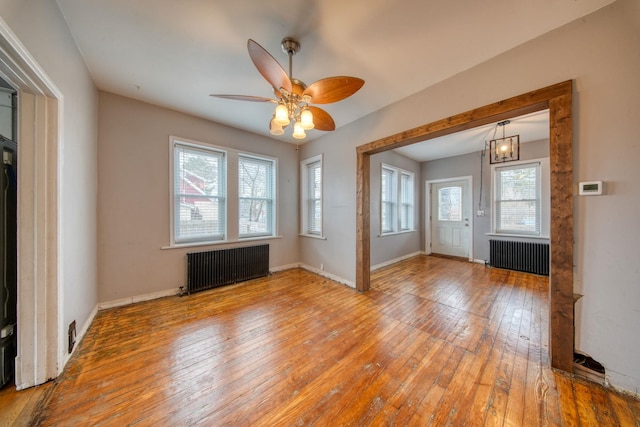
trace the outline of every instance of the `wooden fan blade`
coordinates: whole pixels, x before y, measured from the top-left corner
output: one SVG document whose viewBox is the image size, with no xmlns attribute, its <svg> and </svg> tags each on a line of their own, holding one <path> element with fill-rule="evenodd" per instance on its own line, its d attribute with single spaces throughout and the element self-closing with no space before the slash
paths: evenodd
<svg viewBox="0 0 640 427">
<path fill-rule="evenodd" d="M 277 101 L 273 99 L 263 97 L 255 96 L 238 95 L 216 94 L 210 94 L 210 96 L 219 98 L 237 100 L 255 102 L 268 102 L 277 103 Z"/>
<path fill-rule="evenodd" d="M 364 80 L 355 77 L 343 76 L 339 76 L 322 79 L 313 83 L 306 88 L 303 94 L 311 96 L 311 102 L 315 104 L 324 104 L 336 102 L 344 99 L 352 95 L 360 89 L 364 84 Z"/>
<path fill-rule="evenodd" d="M 335 123 L 332 117 L 324 110 L 314 106 L 309 106 L 310 111 L 312 112 L 314 125 L 314 129 L 325 131 L 331 131 L 335 130 Z"/>
<path fill-rule="evenodd" d="M 250 57 L 256 67 L 260 73 L 271 85 L 277 91 L 281 88 L 283 88 L 290 93 L 292 89 L 292 84 L 290 79 L 286 72 L 274 58 L 261 46 L 253 40 L 249 39 L 247 44 Z"/>
</svg>

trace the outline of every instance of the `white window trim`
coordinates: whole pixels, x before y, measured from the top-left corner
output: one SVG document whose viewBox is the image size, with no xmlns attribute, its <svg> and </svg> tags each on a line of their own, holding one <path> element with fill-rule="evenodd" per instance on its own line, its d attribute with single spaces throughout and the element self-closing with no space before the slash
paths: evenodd
<svg viewBox="0 0 640 427">
<path fill-rule="evenodd" d="M 415 173 L 401 168 L 384 163 L 381 163 L 380 176 L 380 192 L 379 196 L 380 208 L 379 222 L 380 232 L 379 237 L 410 233 L 415 232 L 416 230 L 416 187 Z M 383 231 L 382 214 L 382 207 L 383 203 L 382 198 L 382 171 L 385 169 L 393 171 L 393 195 L 395 203 L 395 214 L 394 229 L 391 231 Z M 406 229 L 401 229 L 401 178 L 402 174 L 410 176 L 413 187 L 411 192 L 413 197 L 411 220 L 410 228 Z"/>
<path fill-rule="evenodd" d="M 303 160 L 300 163 L 300 229 L 299 236 L 325 240 L 324 231 L 324 174 L 323 153 Z M 316 162 L 320 163 L 321 176 L 320 197 L 321 216 L 320 227 L 320 233 L 308 233 L 308 224 L 309 210 L 307 202 L 309 197 L 308 190 L 309 179 L 308 172 L 308 166 Z"/>
<path fill-rule="evenodd" d="M 493 164 L 491 167 L 491 201 L 492 205 L 491 226 L 491 232 L 486 234 L 492 236 L 516 237 L 520 238 L 541 239 L 549 239 L 550 231 L 550 170 L 549 157 L 515 161 L 506 163 Z M 540 213 L 540 234 L 523 233 L 519 233 L 511 231 L 505 232 L 500 232 L 496 230 L 497 225 L 496 196 L 496 169 L 507 167 L 512 167 L 524 166 L 538 164 L 540 165 L 540 198 L 541 202 Z"/>
<path fill-rule="evenodd" d="M 279 234 L 279 221 L 277 213 L 277 208 L 279 197 L 279 177 L 278 158 L 254 153 L 181 137 L 170 135 L 169 140 L 169 184 L 168 188 L 169 196 L 169 244 L 159 249 L 165 250 L 207 246 L 214 246 L 232 243 L 259 240 L 280 239 L 284 237 Z M 226 156 L 226 205 L 225 238 L 221 240 L 182 242 L 175 242 L 174 227 L 175 214 L 174 209 L 174 146 L 176 142 L 202 149 L 208 149 L 225 152 Z M 275 183 L 273 226 L 273 235 L 267 236 L 248 236 L 241 239 L 238 234 L 238 206 L 239 202 L 237 180 L 238 155 L 255 157 L 259 159 L 273 160 L 275 169 L 274 175 Z M 229 177 L 234 176 L 233 185 L 229 185 Z M 230 224 L 230 212 L 235 214 Z"/>
</svg>

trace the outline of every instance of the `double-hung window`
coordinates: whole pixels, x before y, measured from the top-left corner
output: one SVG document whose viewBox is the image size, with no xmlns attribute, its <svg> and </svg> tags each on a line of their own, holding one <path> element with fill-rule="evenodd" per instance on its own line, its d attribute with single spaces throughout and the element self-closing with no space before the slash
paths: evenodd
<svg viewBox="0 0 640 427">
<path fill-rule="evenodd" d="M 220 150 L 173 140 L 173 147 L 173 239 L 175 243 L 182 243 L 224 240 L 226 231 L 226 152 Z"/>
<path fill-rule="evenodd" d="M 302 161 L 300 165 L 301 185 L 301 234 L 309 236 L 322 237 L 323 230 L 322 225 L 322 201 L 323 195 L 322 188 L 322 154 Z"/>
<path fill-rule="evenodd" d="M 239 213 L 239 238 L 243 238 L 267 236 L 273 236 L 275 232 L 275 195 L 276 169 L 275 160 L 246 154 L 238 154 L 238 191 Z"/>
<path fill-rule="evenodd" d="M 542 215 L 541 166 L 540 162 L 534 162 L 510 166 L 496 167 L 494 171 L 494 224 L 495 232 L 505 234 L 541 236 Z"/>
<path fill-rule="evenodd" d="M 380 214 L 381 234 L 386 234 L 414 230 L 414 174 L 410 172 L 391 166 L 383 164 L 381 174 L 381 199 Z"/>
</svg>

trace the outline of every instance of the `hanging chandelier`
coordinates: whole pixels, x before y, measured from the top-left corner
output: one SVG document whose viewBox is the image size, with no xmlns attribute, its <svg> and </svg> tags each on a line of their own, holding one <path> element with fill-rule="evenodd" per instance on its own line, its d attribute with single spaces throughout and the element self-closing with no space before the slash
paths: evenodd
<svg viewBox="0 0 640 427">
<path fill-rule="evenodd" d="M 494 139 L 497 127 L 502 127 L 502 138 L 499 138 L 490 140 L 490 164 L 501 163 L 512 161 L 519 160 L 519 135 L 505 136 L 505 128 L 510 122 L 510 120 L 506 120 L 497 123 L 494 132 Z"/>
</svg>

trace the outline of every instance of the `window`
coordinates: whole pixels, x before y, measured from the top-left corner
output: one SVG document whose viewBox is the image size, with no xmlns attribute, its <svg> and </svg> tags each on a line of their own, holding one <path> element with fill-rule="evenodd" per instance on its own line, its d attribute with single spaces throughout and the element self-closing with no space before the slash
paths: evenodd
<svg viewBox="0 0 640 427">
<path fill-rule="evenodd" d="M 226 229 L 225 223 L 226 215 L 226 185 L 225 181 L 226 171 L 226 152 L 175 141 L 173 145 L 173 199 L 174 239 L 175 243 L 224 240 Z"/>
<path fill-rule="evenodd" d="M 231 242 L 247 239 L 276 237 L 277 229 L 277 159 L 264 156 L 177 138 L 170 136 L 171 192 L 171 221 L 170 244 L 167 248 L 179 246 L 192 246 Z"/>
<path fill-rule="evenodd" d="M 322 200 L 323 196 L 322 187 L 322 155 L 318 155 L 301 162 L 300 170 L 301 180 L 301 234 L 320 237 L 322 236 Z"/>
<path fill-rule="evenodd" d="M 381 174 L 381 201 L 380 214 L 381 234 L 386 234 L 414 230 L 414 174 L 395 167 L 383 164 Z"/>
<path fill-rule="evenodd" d="M 458 186 L 453 186 L 451 187 L 446 187 L 438 189 L 438 221 L 451 221 L 458 222 L 462 221 L 462 187 Z"/>
<path fill-rule="evenodd" d="M 396 226 L 397 222 L 396 217 L 396 201 L 397 197 L 396 170 L 384 166 L 382 167 L 381 182 L 381 233 L 391 233 L 396 231 Z"/>
<path fill-rule="evenodd" d="M 496 233 L 541 236 L 542 220 L 542 195 L 541 162 L 535 162 L 495 168 L 494 173 L 494 228 Z"/>
<path fill-rule="evenodd" d="M 238 158 L 238 181 L 239 223 L 239 238 L 266 236 L 274 236 L 275 182 L 275 160 L 240 154 Z"/>
<path fill-rule="evenodd" d="M 413 193 L 413 175 L 402 171 L 400 174 L 401 179 L 400 182 L 400 231 L 413 230 L 413 211 L 414 213 L 413 202 L 414 198 Z"/>
</svg>

